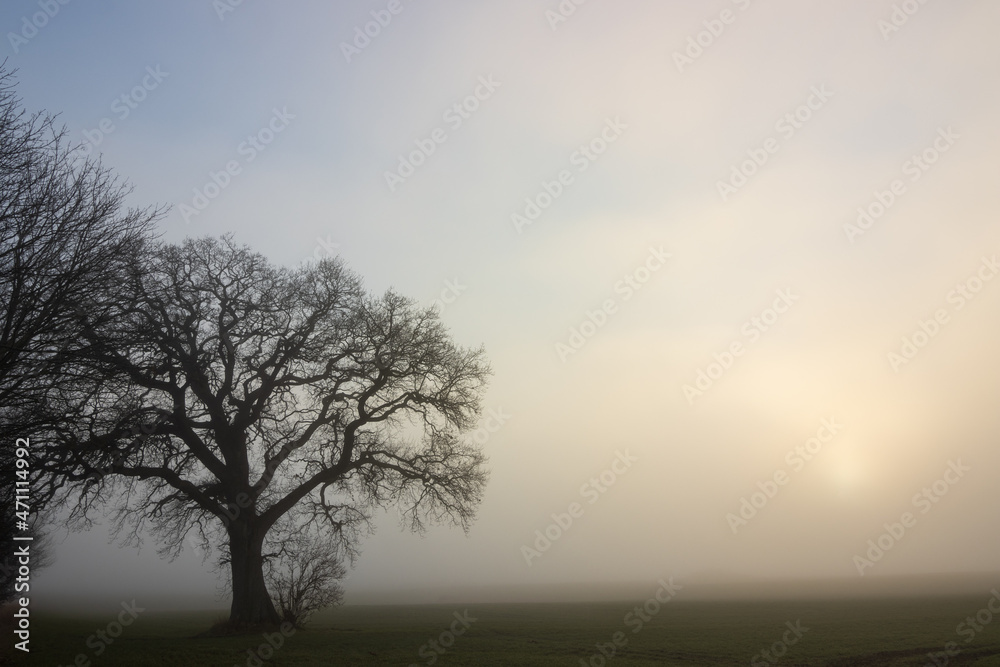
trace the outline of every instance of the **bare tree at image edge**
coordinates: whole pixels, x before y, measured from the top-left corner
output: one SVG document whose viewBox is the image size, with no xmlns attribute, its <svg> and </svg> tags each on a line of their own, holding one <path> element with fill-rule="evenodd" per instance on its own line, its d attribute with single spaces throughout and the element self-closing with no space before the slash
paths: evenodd
<svg viewBox="0 0 1000 667">
<path fill-rule="evenodd" d="M 53 431 L 39 471 L 53 497 L 72 504 L 74 520 L 86 527 L 96 507 L 111 505 L 124 541 L 138 543 L 144 526 L 153 529 L 164 555 L 178 555 L 190 530 L 206 548 L 219 548 L 228 566 L 232 591 L 230 624 L 237 627 L 277 623 L 280 619 L 265 582 L 264 553 L 278 553 L 290 530 L 326 535 L 335 549 L 354 559 L 361 529 L 369 528 L 374 509 L 398 506 L 411 529 L 422 531 L 427 521 L 470 528 L 486 482 L 485 457 L 477 447 L 461 442 L 461 433 L 474 425 L 481 410 L 480 397 L 490 372 L 483 350 L 456 347 L 435 312 L 391 291 L 375 298 L 364 291 L 360 279 L 335 258 L 297 269 L 272 266 L 264 257 L 225 239 L 207 238 L 160 246 L 136 260 L 128 279 L 111 294 L 99 294 L 80 311 L 87 344 L 66 358 L 62 371 L 78 379 L 72 387 L 60 387 L 47 398 L 55 411 L 67 416 Z M 134 437 L 139 427 L 149 434 Z"/>
<path fill-rule="evenodd" d="M 65 381 L 58 368 L 57 353 L 74 347 L 81 338 L 76 306 L 93 293 L 121 281 L 128 258 L 141 252 L 162 212 L 159 208 L 127 209 L 124 202 L 131 189 L 98 161 L 76 155 L 64 129 L 57 126 L 55 117 L 44 112 L 26 113 L 16 93 L 14 72 L 0 65 L 0 427 L 6 440 L 0 447 L 0 545 L 0 601 L 13 598 L 17 564 L 14 558 L 16 470 L 14 466 L 17 443 L 25 443 L 30 465 L 36 453 L 35 447 L 48 425 L 47 416 L 36 410 L 53 386 Z M 29 491 L 32 570 L 37 572 L 52 556 L 43 535 L 49 517 L 42 497 L 34 487 Z"/>
</svg>

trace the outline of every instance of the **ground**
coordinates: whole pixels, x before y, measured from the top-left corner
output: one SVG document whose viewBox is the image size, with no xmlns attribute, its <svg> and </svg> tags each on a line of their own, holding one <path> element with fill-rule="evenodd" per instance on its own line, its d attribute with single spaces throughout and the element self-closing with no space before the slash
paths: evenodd
<svg viewBox="0 0 1000 667">
<path fill-rule="evenodd" d="M 952 665 L 1000 666 L 1000 620 L 992 623 L 992 612 L 984 612 L 974 627 L 965 621 L 987 607 L 989 592 L 979 596 L 913 599 L 737 602 L 672 600 L 645 620 L 634 612 L 639 601 L 591 604 L 493 604 L 401 606 L 347 606 L 319 614 L 305 632 L 220 638 L 195 638 L 221 616 L 220 612 L 170 613 L 143 612 L 116 637 L 115 616 L 67 617 L 39 613 L 32 616 L 31 656 L 15 655 L 14 664 L 60 666 L 185 667 L 379 665 L 432 665 L 521 666 L 546 665 L 628 667 L 640 665 L 828 665 L 833 666 L 934 665 L 928 653 L 943 653 L 949 641 L 961 650 L 956 656 L 937 655 L 937 667 Z M 5 652 L 10 650 L 10 629 L 5 629 Z M 760 653 L 766 649 L 783 655 L 767 658 Z M 108 644 L 95 633 L 104 629 Z"/>
</svg>

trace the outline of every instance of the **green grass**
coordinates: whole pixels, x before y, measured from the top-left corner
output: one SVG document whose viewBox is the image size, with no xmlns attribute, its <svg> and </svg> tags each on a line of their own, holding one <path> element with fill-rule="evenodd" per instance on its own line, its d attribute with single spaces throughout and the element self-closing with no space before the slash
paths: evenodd
<svg viewBox="0 0 1000 667">
<path fill-rule="evenodd" d="M 670 601 L 637 633 L 623 622 L 625 615 L 639 602 L 580 604 L 499 604 L 343 607 L 317 615 L 309 628 L 286 639 L 283 646 L 263 666 L 397 665 L 426 664 L 429 657 L 418 656 L 419 648 L 448 629 L 454 613 L 466 610 L 477 619 L 446 653 L 437 655 L 436 665 L 559 665 L 576 666 L 597 652 L 596 644 L 609 642 L 616 631 L 624 632 L 628 642 L 609 663 L 609 667 L 648 665 L 750 665 L 751 657 L 781 639 L 787 621 L 799 620 L 809 631 L 778 660 L 777 665 L 929 665 L 928 651 L 941 651 L 948 640 L 958 643 L 962 651 L 948 665 L 1000 666 L 1000 617 L 989 624 L 968 644 L 956 632 L 956 625 L 985 606 L 986 596 L 927 599 L 895 599 L 842 601 Z M 140 667 L 225 667 L 248 664 L 248 651 L 265 643 L 262 636 L 195 638 L 220 617 L 218 613 L 157 614 L 146 611 L 97 658 L 86 643 L 89 636 L 112 621 L 113 617 L 63 617 L 39 614 L 33 618 L 31 655 L 16 654 L 14 664 L 57 666 L 73 664 L 76 654 L 84 654 L 92 665 Z"/>
</svg>

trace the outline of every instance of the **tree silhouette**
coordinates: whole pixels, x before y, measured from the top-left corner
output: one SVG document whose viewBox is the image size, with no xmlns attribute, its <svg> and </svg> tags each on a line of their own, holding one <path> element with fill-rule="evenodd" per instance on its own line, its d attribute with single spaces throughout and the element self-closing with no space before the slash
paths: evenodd
<svg viewBox="0 0 1000 667">
<path fill-rule="evenodd" d="M 74 518 L 86 524 L 94 507 L 110 502 L 116 507 L 116 526 L 126 541 L 136 541 L 147 523 L 161 542 L 163 554 L 178 554 L 190 530 L 207 547 L 219 547 L 229 571 L 232 594 L 230 623 L 238 627 L 280 620 L 265 583 L 265 545 L 272 554 L 277 528 L 320 531 L 345 555 L 354 558 L 360 529 L 368 526 L 374 509 L 397 504 L 411 527 L 420 531 L 428 520 L 470 527 L 485 484 L 484 455 L 458 437 L 475 422 L 489 369 L 482 350 L 456 347 L 435 313 L 391 291 L 377 297 L 365 293 L 360 280 L 337 258 L 294 269 L 278 267 L 227 237 L 158 245 L 148 254 L 135 257 L 129 277 L 106 294 L 100 291 L 82 305 L 79 317 L 87 344 L 64 358 L 63 372 L 77 381 L 48 395 L 48 405 L 67 417 L 52 432 L 41 469 L 51 495 L 74 506 Z"/>
<path fill-rule="evenodd" d="M 304 534 L 300 531 L 290 531 L 276 539 L 276 552 L 265 554 L 265 580 L 283 621 L 287 621 L 299 628 L 314 611 L 343 603 L 343 590 L 339 582 L 347 573 L 335 550 L 319 536 Z"/>
<path fill-rule="evenodd" d="M 15 529 L 15 444 L 18 438 L 39 435 L 46 427 L 45 415 L 37 410 L 47 393 L 66 380 L 58 371 L 57 354 L 72 348 L 82 339 L 76 309 L 83 300 L 121 279 L 126 265 L 124 258 L 140 251 L 161 211 L 150 209 L 124 209 L 128 188 L 96 160 L 75 159 L 64 129 L 56 128 L 54 116 L 42 113 L 26 114 L 16 93 L 14 76 L 0 64 L 0 424 L 5 440 L 0 448 L 0 538 L 4 560 L 0 565 L 0 591 L 5 600 L 13 593 L 14 569 L 10 560 Z M 31 493 L 32 535 L 39 537 L 41 498 Z M 32 569 L 42 566 L 42 542 L 36 541 L 32 549 Z"/>
</svg>

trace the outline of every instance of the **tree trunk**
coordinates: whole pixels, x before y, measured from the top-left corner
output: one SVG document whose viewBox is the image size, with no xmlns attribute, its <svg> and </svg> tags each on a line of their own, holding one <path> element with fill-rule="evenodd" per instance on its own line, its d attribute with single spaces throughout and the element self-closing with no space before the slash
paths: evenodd
<svg viewBox="0 0 1000 667">
<path fill-rule="evenodd" d="M 228 528 L 231 560 L 232 601 L 230 617 L 230 624 L 234 626 L 244 626 L 280 623 L 280 618 L 268 593 L 264 578 L 262 552 L 263 535 L 257 535 L 255 530 L 244 521 L 234 521 Z"/>
</svg>

